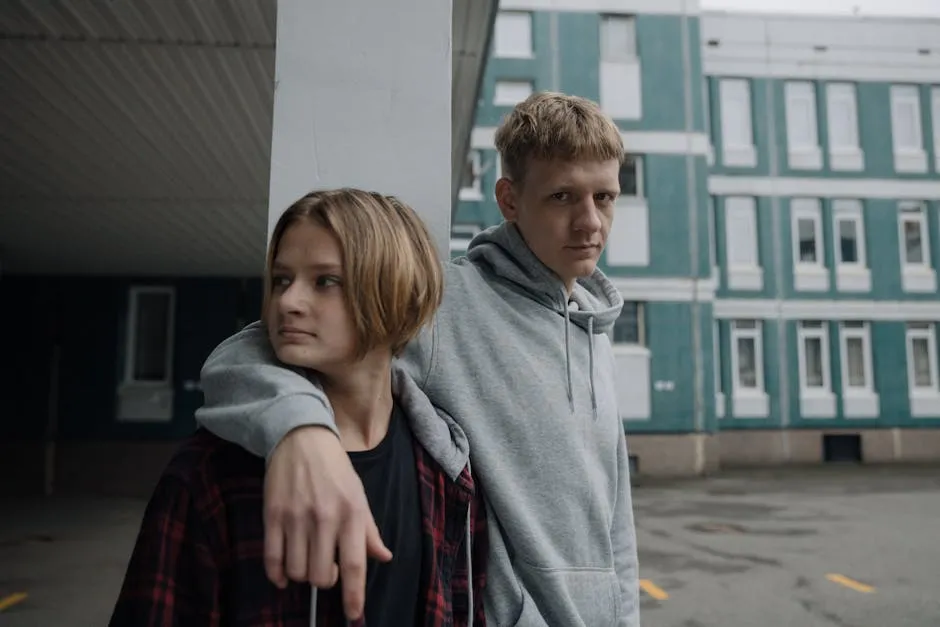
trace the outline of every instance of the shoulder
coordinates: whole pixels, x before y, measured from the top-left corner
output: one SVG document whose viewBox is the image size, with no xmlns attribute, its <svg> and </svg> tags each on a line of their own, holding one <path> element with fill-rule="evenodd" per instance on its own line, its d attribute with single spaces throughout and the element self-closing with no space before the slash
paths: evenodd
<svg viewBox="0 0 940 627">
<path fill-rule="evenodd" d="M 201 427 L 192 436 L 183 441 L 166 467 L 162 479 L 183 486 L 197 504 L 204 503 L 208 500 L 223 498 L 235 487 L 261 489 L 265 470 L 264 460 L 251 454 L 239 446 L 216 436 Z"/>
</svg>

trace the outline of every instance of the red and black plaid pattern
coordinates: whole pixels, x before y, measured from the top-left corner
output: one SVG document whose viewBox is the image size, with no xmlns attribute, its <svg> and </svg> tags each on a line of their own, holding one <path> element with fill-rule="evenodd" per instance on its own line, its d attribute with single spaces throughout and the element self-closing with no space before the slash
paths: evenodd
<svg viewBox="0 0 940 627">
<path fill-rule="evenodd" d="M 263 562 L 263 497 L 264 461 L 201 429 L 182 445 L 162 476 L 148 504 L 110 624 L 114 627 L 248 626 L 257 627 L 308 627 L 310 623 L 310 585 L 291 583 L 281 591 L 266 579 Z M 481 492 L 466 468 L 456 482 L 450 481 L 436 462 L 416 443 L 423 525 L 422 593 L 424 610 L 417 625 L 425 627 L 480 627 L 484 626 L 483 596 L 487 552 L 486 521 Z M 338 587 L 318 592 L 317 627 L 346 626 Z M 468 506 L 471 511 L 474 613 L 472 625 L 468 625 L 468 597 L 466 531 Z"/>
</svg>

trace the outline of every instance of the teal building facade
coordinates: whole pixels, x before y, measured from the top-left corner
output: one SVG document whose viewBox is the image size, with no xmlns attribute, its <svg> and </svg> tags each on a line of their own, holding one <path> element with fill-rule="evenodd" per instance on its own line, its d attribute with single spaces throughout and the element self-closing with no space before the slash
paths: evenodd
<svg viewBox="0 0 940 627">
<path fill-rule="evenodd" d="M 940 262 L 940 54 L 940 21 L 703 13 L 692 1 L 504 0 L 497 18 L 452 232 L 451 255 L 461 255 L 474 233 L 502 220 L 492 192 L 501 170 L 492 135 L 503 116 L 531 91 L 556 90 L 596 99 L 620 127 L 630 159 L 620 179 L 625 183 L 602 265 L 623 294 L 626 306 L 614 332 L 621 392 L 621 415 L 641 474 L 697 474 L 725 466 L 853 459 L 875 462 L 940 460 L 940 379 L 937 354 L 940 307 L 936 270 Z"/>
</svg>

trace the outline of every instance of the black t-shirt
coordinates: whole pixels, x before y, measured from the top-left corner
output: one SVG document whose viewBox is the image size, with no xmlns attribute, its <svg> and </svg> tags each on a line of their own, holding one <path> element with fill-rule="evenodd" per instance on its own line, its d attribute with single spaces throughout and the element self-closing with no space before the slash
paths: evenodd
<svg viewBox="0 0 940 627">
<path fill-rule="evenodd" d="M 395 403 L 386 437 L 372 450 L 349 453 L 352 464 L 363 484 L 372 513 L 384 543 L 393 554 L 392 562 L 382 563 L 370 559 L 367 567 L 365 613 L 366 624 L 370 627 L 395 627 L 415 625 L 420 589 L 422 538 L 422 522 L 419 495 L 419 488 L 412 432 L 407 420 L 399 406 Z"/>
</svg>

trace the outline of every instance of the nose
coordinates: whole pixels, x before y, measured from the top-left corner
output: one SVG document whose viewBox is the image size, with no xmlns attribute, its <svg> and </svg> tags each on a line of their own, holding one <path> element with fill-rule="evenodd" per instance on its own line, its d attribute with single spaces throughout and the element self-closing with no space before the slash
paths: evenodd
<svg viewBox="0 0 940 627">
<path fill-rule="evenodd" d="M 312 291 L 307 289 L 303 281 L 294 280 L 286 289 L 282 291 L 278 300 L 278 311 L 283 316 L 292 316 L 303 315 L 308 312 L 312 304 Z"/>
<path fill-rule="evenodd" d="M 578 210 L 574 223 L 575 228 L 580 231 L 591 233 L 598 231 L 602 228 L 602 224 L 600 211 L 593 197 L 588 197 L 581 205 Z"/>
</svg>

